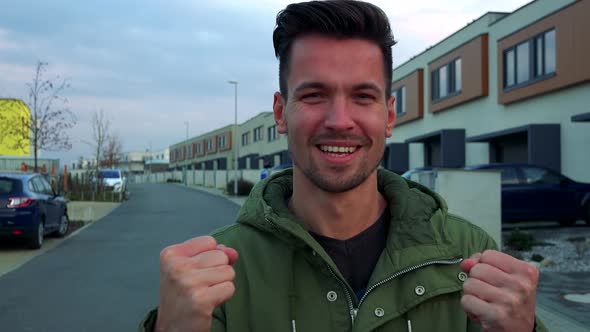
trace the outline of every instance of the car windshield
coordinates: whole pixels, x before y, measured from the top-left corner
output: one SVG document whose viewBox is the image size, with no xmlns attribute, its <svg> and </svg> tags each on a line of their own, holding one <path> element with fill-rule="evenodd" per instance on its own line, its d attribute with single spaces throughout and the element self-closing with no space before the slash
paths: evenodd
<svg viewBox="0 0 590 332">
<path fill-rule="evenodd" d="M 115 179 L 120 178 L 120 175 L 118 171 L 102 171 L 101 173 L 103 178 L 110 179 Z"/>
<path fill-rule="evenodd" d="M 0 178 L 0 195 L 3 194 L 9 194 L 13 193 L 17 191 L 17 185 L 18 181 L 12 179 L 4 178 Z"/>
</svg>

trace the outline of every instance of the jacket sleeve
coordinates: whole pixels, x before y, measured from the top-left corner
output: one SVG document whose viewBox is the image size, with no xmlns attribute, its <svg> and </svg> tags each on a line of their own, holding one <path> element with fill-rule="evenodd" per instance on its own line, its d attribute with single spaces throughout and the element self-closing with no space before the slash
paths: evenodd
<svg viewBox="0 0 590 332">
<path fill-rule="evenodd" d="M 154 308 L 156 309 L 151 310 L 141 322 L 139 326 L 138 332 L 154 332 L 157 318 L 158 308 Z M 214 312 L 212 321 L 211 332 L 225 332 L 225 320 L 224 315 L 222 310 L 218 306 Z"/>
</svg>

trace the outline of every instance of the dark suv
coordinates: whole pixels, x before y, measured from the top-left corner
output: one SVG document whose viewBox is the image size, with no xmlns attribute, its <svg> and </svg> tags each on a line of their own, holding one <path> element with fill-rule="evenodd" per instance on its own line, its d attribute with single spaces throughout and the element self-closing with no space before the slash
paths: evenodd
<svg viewBox="0 0 590 332">
<path fill-rule="evenodd" d="M 486 164 L 466 167 L 467 169 L 476 170 L 492 169 L 501 171 L 502 195 L 502 221 L 558 221 L 565 226 L 574 224 L 578 220 L 582 219 L 590 226 L 590 184 L 577 182 L 570 179 L 559 173 L 544 167 L 526 164 Z"/>
<path fill-rule="evenodd" d="M 46 233 L 61 237 L 65 236 L 69 227 L 69 221 L 67 211 L 67 201 L 61 196 L 56 194 L 49 183 L 41 174 L 0 173 L 0 236 L 22 238 L 26 240 L 31 248 L 37 249 L 41 247 Z"/>
</svg>

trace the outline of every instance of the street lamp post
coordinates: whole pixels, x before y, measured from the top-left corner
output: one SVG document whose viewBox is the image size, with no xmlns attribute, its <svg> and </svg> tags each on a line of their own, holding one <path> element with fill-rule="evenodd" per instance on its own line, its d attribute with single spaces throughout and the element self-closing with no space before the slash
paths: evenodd
<svg viewBox="0 0 590 332">
<path fill-rule="evenodd" d="M 189 129 L 189 122 L 187 121 L 184 122 L 186 129 L 186 140 L 188 140 L 189 134 L 188 135 Z"/>
<path fill-rule="evenodd" d="M 232 140 L 233 156 L 234 180 L 234 195 L 237 196 L 238 194 L 238 174 L 237 170 L 238 166 L 238 148 L 239 144 L 238 143 L 237 132 L 238 128 L 237 124 L 238 98 L 238 81 L 228 81 L 228 83 L 234 85 L 234 127 Z"/>
</svg>

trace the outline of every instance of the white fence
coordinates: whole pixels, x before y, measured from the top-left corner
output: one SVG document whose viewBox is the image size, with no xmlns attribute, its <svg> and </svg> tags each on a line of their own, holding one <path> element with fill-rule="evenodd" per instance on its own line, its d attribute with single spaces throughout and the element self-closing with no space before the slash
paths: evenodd
<svg viewBox="0 0 590 332">
<path fill-rule="evenodd" d="M 177 181 L 189 185 L 199 185 L 214 188 L 226 189 L 227 183 L 234 179 L 234 172 L 230 170 L 188 170 L 184 171 L 175 171 L 155 173 L 140 175 L 134 175 L 130 180 L 130 182 L 139 184 L 144 183 L 165 183 L 169 181 Z M 237 173 L 238 179 L 243 179 L 250 182 L 255 183 L 260 180 L 260 170 L 239 170 Z"/>
</svg>

